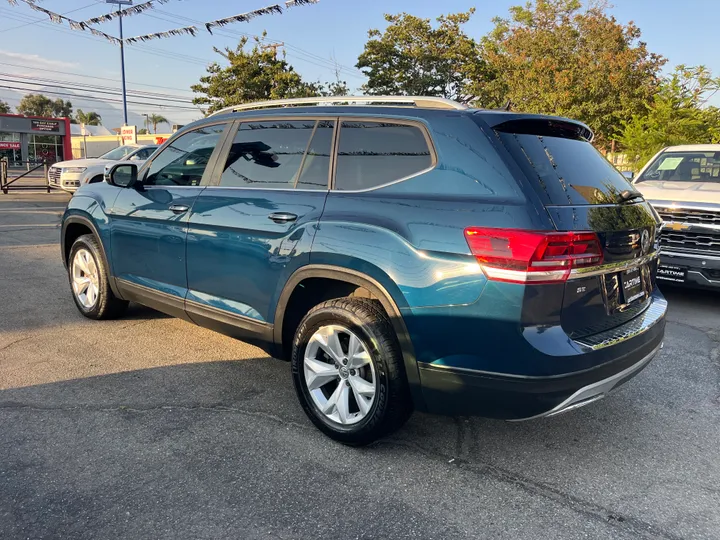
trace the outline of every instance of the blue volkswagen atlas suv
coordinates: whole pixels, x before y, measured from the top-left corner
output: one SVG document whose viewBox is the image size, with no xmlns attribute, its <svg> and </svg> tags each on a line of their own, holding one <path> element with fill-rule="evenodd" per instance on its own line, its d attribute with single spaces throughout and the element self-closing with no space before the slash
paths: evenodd
<svg viewBox="0 0 720 540">
<path fill-rule="evenodd" d="M 366 444 L 400 427 L 414 409 L 445 414 L 477 415 L 512 420 L 550 416 L 591 403 L 639 373 L 662 347 L 666 303 L 655 283 L 660 220 L 648 204 L 591 145 L 592 131 L 581 123 L 565 118 L 474 109 L 441 98 L 373 96 L 290 100 L 249 104 L 224 109 L 177 132 L 140 168 L 124 161 L 107 167 L 104 182 L 82 186 L 69 203 L 62 222 L 62 254 L 76 306 L 88 319 L 118 318 L 132 301 L 258 345 L 272 356 L 289 360 L 298 400 L 312 422 L 328 436 L 350 445 Z"/>
</svg>

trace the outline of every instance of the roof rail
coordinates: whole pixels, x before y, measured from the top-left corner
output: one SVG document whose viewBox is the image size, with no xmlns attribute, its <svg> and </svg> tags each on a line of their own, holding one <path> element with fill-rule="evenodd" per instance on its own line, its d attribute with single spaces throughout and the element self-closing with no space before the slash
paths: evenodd
<svg viewBox="0 0 720 540">
<path fill-rule="evenodd" d="M 331 96 L 329 97 L 319 97 L 299 98 L 276 100 L 247 103 L 226 107 L 211 114 L 210 116 L 239 111 L 266 108 L 297 106 L 319 106 L 327 104 L 345 104 L 349 105 L 362 104 L 368 105 L 373 104 L 386 104 L 412 106 L 423 108 L 456 109 L 461 110 L 468 109 L 467 105 L 445 98 L 429 96 Z"/>
</svg>

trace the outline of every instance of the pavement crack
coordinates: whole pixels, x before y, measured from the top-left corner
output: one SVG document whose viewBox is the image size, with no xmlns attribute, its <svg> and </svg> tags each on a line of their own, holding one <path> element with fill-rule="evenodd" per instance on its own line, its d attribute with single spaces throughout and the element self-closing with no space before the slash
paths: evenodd
<svg viewBox="0 0 720 540">
<path fill-rule="evenodd" d="M 32 336 L 27 336 L 20 338 L 17 339 L 1 347 L 0 348 L 0 352 L 1 352 L 15 345 L 15 344 L 37 337 L 30 335 Z"/>
<path fill-rule="evenodd" d="M 528 478 L 506 469 L 486 463 L 479 463 L 466 460 L 454 460 L 449 456 L 428 449 L 416 443 L 404 440 L 386 439 L 373 443 L 372 447 L 389 446 L 395 446 L 415 450 L 430 459 L 447 463 L 474 473 L 478 475 L 483 475 L 504 483 L 512 485 L 532 495 L 540 496 L 557 503 L 585 517 L 646 538 L 673 540 L 681 540 L 681 537 L 642 520 L 617 512 L 567 493 L 557 488 Z"/>
</svg>

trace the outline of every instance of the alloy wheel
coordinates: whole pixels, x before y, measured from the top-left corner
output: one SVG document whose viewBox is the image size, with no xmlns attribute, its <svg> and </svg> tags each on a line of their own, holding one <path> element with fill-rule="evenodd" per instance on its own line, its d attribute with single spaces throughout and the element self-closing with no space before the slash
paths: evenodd
<svg viewBox="0 0 720 540">
<path fill-rule="evenodd" d="M 82 306 L 87 309 L 93 308 L 97 302 L 99 294 L 99 278 L 97 265 L 91 253 L 85 249 L 79 249 L 73 258 L 71 271 L 72 273 L 72 286 L 75 297 Z"/>
<path fill-rule="evenodd" d="M 338 325 L 327 325 L 319 328 L 309 339 L 304 356 L 304 373 L 305 383 L 315 406 L 328 419 L 343 425 L 356 424 L 366 417 L 374 404 L 377 388 L 377 378 L 370 354 L 362 340 L 345 327 Z"/>
</svg>

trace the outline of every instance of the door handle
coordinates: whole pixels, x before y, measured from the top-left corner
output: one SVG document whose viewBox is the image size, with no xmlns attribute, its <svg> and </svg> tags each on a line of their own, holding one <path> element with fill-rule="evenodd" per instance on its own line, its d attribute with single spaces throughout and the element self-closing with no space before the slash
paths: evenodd
<svg viewBox="0 0 720 540">
<path fill-rule="evenodd" d="M 176 214 L 180 214 L 188 211 L 189 210 L 189 206 L 185 205 L 181 205 L 177 204 L 179 205 L 173 205 L 169 206 L 169 208 L 172 212 Z"/>
<path fill-rule="evenodd" d="M 295 214 L 283 212 L 277 212 L 269 215 L 268 218 L 273 221 L 277 223 L 287 223 L 295 221 L 299 217 Z"/>
</svg>

